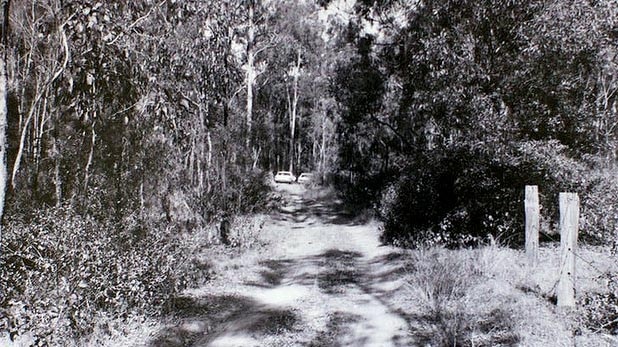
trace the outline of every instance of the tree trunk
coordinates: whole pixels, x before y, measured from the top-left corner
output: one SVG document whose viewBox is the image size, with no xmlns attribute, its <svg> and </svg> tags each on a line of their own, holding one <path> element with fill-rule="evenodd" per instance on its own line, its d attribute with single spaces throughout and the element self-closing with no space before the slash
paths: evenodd
<svg viewBox="0 0 618 347">
<path fill-rule="evenodd" d="M 320 151 L 320 172 L 322 176 L 322 180 L 324 181 L 325 177 L 325 165 L 326 157 L 325 153 L 326 149 L 326 121 L 327 117 L 325 113 L 322 120 L 322 141 Z"/>
<path fill-rule="evenodd" d="M 140 199 L 140 220 L 144 220 L 145 199 L 144 196 L 144 181 L 143 176 L 140 185 L 139 195 Z"/>
<path fill-rule="evenodd" d="M 56 200 L 55 202 L 55 206 L 58 207 L 61 205 L 62 197 L 62 181 L 60 173 L 60 158 L 59 151 L 57 147 L 57 133 L 53 135 L 52 144 L 52 149 L 54 161 L 54 173 L 55 195 Z"/>
<path fill-rule="evenodd" d="M 42 152 L 42 140 L 45 134 L 46 119 L 48 116 L 48 107 L 49 93 L 45 93 L 47 94 L 44 96 L 42 109 L 41 116 L 38 126 L 35 130 L 36 130 L 35 136 L 37 137 L 35 152 L 34 156 L 36 168 L 36 176 L 39 172 L 39 167 L 41 162 Z"/>
<path fill-rule="evenodd" d="M 222 152 L 221 159 L 221 166 L 222 164 L 221 170 L 221 174 L 222 188 L 223 192 L 227 192 L 227 171 L 226 173 L 227 167 L 227 157 L 224 152 L 223 154 Z M 226 148 L 224 143 L 224 148 Z"/>
<path fill-rule="evenodd" d="M 187 156 L 186 161 L 186 167 L 189 174 L 189 179 L 192 187 L 193 187 L 195 182 L 196 172 L 194 163 L 195 155 L 195 146 L 196 146 L 195 142 L 196 142 L 194 137 L 191 142 L 191 147 Z"/>
<path fill-rule="evenodd" d="M 249 1 L 249 19 L 247 38 L 247 60 L 246 83 L 247 94 L 246 107 L 246 127 L 247 131 L 246 144 L 248 150 L 251 146 L 252 120 L 253 104 L 253 89 L 255 82 L 256 73 L 255 68 L 255 55 L 254 46 L 255 36 L 254 13 L 255 2 L 252 0 Z"/>
<path fill-rule="evenodd" d="M 200 149 L 200 154 L 197 158 L 196 169 L 197 167 L 197 180 L 198 178 L 197 187 L 197 197 L 201 199 L 203 194 L 204 186 L 204 172 L 203 167 L 204 165 L 202 161 L 203 155 L 203 148 Z M 203 143 L 199 146 L 203 147 Z"/>
<path fill-rule="evenodd" d="M 301 51 L 302 50 L 298 49 L 297 54 L 297 62 L 295 68 L 293 72 L 293 95 L 291 103 L 290 128 L 290 148 L 289 167 L 289 171 L 293 172 L 294 157 L 295 131 L 297 114 L 298 94 L 298 81 L 300 73 L 301 57 Z"/>
<path fill-rule="evenodd" d="M 56 108 L 52 108 L 50 117 L 54 117 L 53 118 L 51 133 L 51 158 L 54 164 L 54 173 L 53 180 L 55 188 L 55 206 L 58 207 L 61 205 L 62 199 L 62 180 L 60 166 L 60 152 L 58 147 L 59 127 L 59 110 Z"/>
<path fill-rule="evenodd" d="M 88 194 L 89 178 L 90 173 L 89 172 L 92 165 L 93 160 L 94 156 L 94 152 L 96 143 L 96 134 L 95 127 L 96 123 L 94 122 L 93 121 L 91 132 L 91 144 L 88 158 L 87 163 L 84 170 L 85 171 L 84 176 L 84 193 L 87 198 Z M 94 118 L 96 119 L 96 113 Z"/>
<path fill-rule="evenodd" d="M 225 97 L 223 104 L 223 124 L 224 128 L 228 128 L 229 116 L 229 103 L 233 97 L 233 93 L 230 93 L 232 88 L 231 87 L 228 78 L 225 78 L 225 83 L 223 87 Z M 230 71 L 229 63 L 228 59 L 231 55 L 232 40 L 229 38 L 234 37 L 234 30 L 231 25 L 228 29 L 225 52 L 223 60 L 224 71 Z"/>
<path fill-rule="evenodd" d="M 318 167 L 317 162 L 317 146 L 318 148 L 317 139 L 314 133 L 314 136 L 312 136 L 312 149 L 311 156 L 312 170 L 314 170 Z"/>
<path fill-rule="evenodd" d="M 211 174 L 210 174 L 212 166 L 212 154 L 213 148 L 210 129 L 209 131 L 208 129 L 207 134 L 208 151 L 207 156 L 207 167 L 206 171 L 207 179 L 207 193 L 210 193 L 212 188 L 211 183 Z"/>
<path fill-rule="evenodd" d="M 294 151 L 293 143 L 293 139 L 292 137 L 294 133 L 293 115 L 292 108 L 292 99 L 289 89 L 286 85 L 285 91 L 286 89 L 286 96 L 288 111 L 289 118 L 288 122 L 289 122 L 290 135 L 288 139 L 287 150 L 283 153 L 287 152 L 287 157 L 284 156 L 284 161 L 288 162 L 289 166 L 288 170 L 291 172 L 293 168 L 293 149 Z"/>
<path fill-rule="evenodd" d="M 2 230 L 1 223 L 4 212 L 5 197 L 7 182 L 7 127 L 8 121 L 7 92 L 7 72 L 6 67 L 8 27 L 9 25 L 9 14 L 10 0 L 3 0 L 2 3 L 3 20 L 2 27 L 2 40 L 1 44 L 2 48 L 2 54 L 0 58 L 0 240 L 2 235 Z"/>
<path fill-rule="evenodd" d="M 39 92 L 39 84 L 37 80 L 36 91 L 36 96 L 31 103 L 28 115 L 21 129 L 21 133 L 19 145 L 18 150 L 13 166 L 11 178 L 11 187 L 15 190 L 15 184 L 16 176 L 19 170 L 26 142 L 26 137 L 28 133 L 29 125 L 36 111 L 37 105 L 43 94 Z M 5 87 L 6 90 L 6 76 L 4 79 Z"/>
<path fill-rule="evenodd" d="M 299 172 L 302 170 L 301 166 L 301 162 L 302 150 L 301 143 L 299 140 L 297 143 L 297 164 L 296 168 Z"/>
<path fill-rule="evenodd" d="M 256 149 L 255 147 L 253 148 L 252 157 L 253 159 L 252 168 L 254 171 L 257 167 L 257 166 L 261 152 L 261 146 L 260 146 Z"/>
</svg>

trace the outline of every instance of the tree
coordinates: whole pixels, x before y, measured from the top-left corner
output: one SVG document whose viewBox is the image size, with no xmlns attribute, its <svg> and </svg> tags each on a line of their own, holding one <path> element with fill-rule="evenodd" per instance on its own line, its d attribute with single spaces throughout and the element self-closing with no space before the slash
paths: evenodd
<svg viewBox="0 0 618 347">
<path fill-rule="evenodd" d="M 2 48 L 2 52 L 0 58 L 0 241 L 2 238 L 2 228 L 1 223 L 4 212 L 6 185 L 7 187 L 7 157 L 6 153 L 7 147 L 7 137 L 6 133 L 8 116 L 7 97 L 7 70 L 6 66 L 7 60 L 7 51 L 9 23 L 10 0 L 4 0 L 1 2 L 2 12 L 2 30 L 0 40 L 0 44 Z"/>
<path fill-rule="evenodd" d="M 268 150 L 264 151 L 270 163 L 266 166 L 274 166 L 278 169 L 285 167 L 292 171 L 309 170 L 313 162 L 311 141 L 309 137 L 311 122 L 310 117 L 318 106 L 318 102 L 321 97 L 320 93 L 326 89 L 326 70 L 322 67 L 328 64 L 325 60 L 326 44 L 320 34 L 324 26 L 319 17 L 319 10 L 312 1 L 301 1 L 293 3 L 282 1 L 274 1 L 267 25 L 270 31 L 276 33 L 275 44 L 263 56 L 269 67 L 263 74 L 263 82 L 257 96 L 258 117 L 274 123 L 269 131 L 275 132 L 276 143 L 272 144 L 268 137 L 261 139 L 260 147 Z"/>
<path fill-rule="evenodd" d="M 549 195 L 559 189 L 581 187 L 578 173 L 584 166 L 581 157 L 595 152 L 589 118 L 594 112 L 600 52 L 608 29 L 606 3 L 559 2 L 553 1 L 544 5 L 528 0 L 491 2 L 435 0 L 405 7 L 406 1 L 357 3 L 357 18 L 350 26 L 349 38 L 358 50 L 350 63 L 341 65 L 336 81 L 337 97 L 343 111 L 340 125 L 340 169 L 348 175 L 356 201 L 384 201 L 387 233 L 420 237 L 469 233 L 475 237 L 498 231 L 516 235 L 519 229 L 516 201 L 524 182 L 537 182 Z M 421 215 L 410 215 L 410 210 L 421 211 Z"/>
</svg>

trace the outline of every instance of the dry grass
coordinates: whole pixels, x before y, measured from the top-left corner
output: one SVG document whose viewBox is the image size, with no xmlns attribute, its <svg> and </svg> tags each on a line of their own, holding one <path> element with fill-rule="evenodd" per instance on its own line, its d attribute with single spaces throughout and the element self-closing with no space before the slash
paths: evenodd
<svg viewBox="0 0 618 347">
<path fill-rule="evenodd" d="M 410 317 L 413 333 L 422 345 L 443 346 L 509 346 L 519 344 L 520 338 L 511 323 L 513 319 L 513 312 L 508 309 L 509 298 L 493 288 L 487 286 L 487 270 L 493 270 L 494 263 L 486 261 L 489 254 L 487 250 L 467 251 L 455 251 L 438 248 L 429 249 L 412 253 L 412 268 L 408 278 L 408 291 L 413 301 L 420 304 Z"/>
<path fill-rule="evenodd" d="M 541 248 L 539 265 L 530 268 L 522 251 L 491 244 L 477 249 L 452 250 L 435 248 L 413 251 L 400 250 L 374 259 L 359 274 L 357 265 L 366 261 L 360 255 L 352 252 L 330 251 L 320 255 L 326 270 L 316 276 L 317 287 L 324 295 L 339 296 L 348 287 L 361 287 L 365 293 L 371 294 L 408 322 L 410 333 L 420 346 L 618 346 L 618 338 L 585 325 L 581 308 L 571 312 L 558 309 L 553 301 L 560 261 L 559 246 L 545 245 Z M 243 293 L 243 283 L 264 283 L 265 288 L 278 286 L 286 275 L 287 264 L 271 260 L 273 250 L 262 245 L 268 232 L 259 232 L 265 216 L 239 218 L 232 222 L 232 239 L 237 241 L 236 247 L 224 247 L 217 242 L 218 225 L 213 225 L 187 235 L 185 247 L 202 263 L 206 265 L 204 278 L 213 278 L 226 285 L 226 293 Z M 299 341 L 305 341 L 307 346 L 337 346 L 342 337 L 350 334 L 347 328 L 360 318 L 343 314 L 323 315 L 324 329 L 313 335 L 301 311 L 279 311 L 255 309 L 257 320 L 247 320 L 242 327 L 259 332 L 264 345 L 298 345 Z M 617 272 L 616 259 L 606 247 L 581 247 L 577 257 L 578 300 L 591 293 L 608 293 L 608 287 L 600 275 Z M 152 333 L 162 329 L 161 322 L 149 321 L 136 317 L 123 322 L 102 320 L 88 340 L 80 341 L 76 345 L 134 345 L 146 340 Z M 196 297 L 212 297 L 211 302 L 196 308 L 206 310 L 215 307 L 213 301 L 230 302 L 230 313 L 244 312 L 242 302 L 235 303 L 227 297 L 210 295 L 221 289 L 210 282 L 188 293 Z M 205 319 L 199 310 L 194 318 Z"/>
<path fill-rule="evenodd" d="M 616 337 L 587 328 L 582 320 L 582 307 L 572 311 L 558 309 L 555 305 L 555 285 L 557 281 L 560 258 L 558 247 L 548 246 L 541 249 L 539 266 L 529 267 L 522 251 L 491 245 L 472 250 L 453 250 L 435 248 L 410 252 L 404 266 L 407 270 L 403 276 L 407 284 L 401 293 L 408 298 L 403 305 L 401 299 L 391 299 L 408 317 L 412 333 L 421 345 L 442 346 L 573 346 L 613 346 L 617 344 Z M 616 262 L 607 248 L 583 247 L 578 253 L 578 300 L 588 293 L 605 292 L 607 286 L 599 276 L 601 272 L 616 271 Z"/>
</svg>

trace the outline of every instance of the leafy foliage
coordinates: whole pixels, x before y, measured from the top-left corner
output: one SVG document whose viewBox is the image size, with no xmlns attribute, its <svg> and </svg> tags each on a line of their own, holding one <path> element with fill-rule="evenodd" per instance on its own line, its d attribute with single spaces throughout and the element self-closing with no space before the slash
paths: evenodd
<svg viewBox="0 0 618 347">
<path fill-rule="evenodd" d="M 328 173 L 333 153 L 324 147 L 334 145 L 332 111 L 319 108 L 320 96 L 310 91 L 324 89 L 327 66 L 318 64 L 321 25 L 312 16 L 300 24 L 292 19 L 296 10 L 307 14 L 316 8 L 314 2 L 292 3 L 277 1 L 267 4 L 232 1 L 136 1 L 46 0 L 34 2 L 11 1 L 11 48 L 8 52 L 10 104 L 9 159 L 14 176 L 10 186 L 0 262 L 0 305 L 4 327 L 13 332 L 33 331 L 42 344 L 57 344 L 64 336 L 89 334 L 98 313 L 119 318 L 134 313 L 154 313 L 172 296 L 205 276 L 190 255 L 193 250 L 182 237 L 226 218 L 247 231 L 239 231 L 233 241 L 236 246 L 251 247 L 256 227 L 241 217 L 273 207 L 268 171 L 278 169 L 290 154 L 286 93 L 289 86 L 290 68 L 298 50 L 302 51 L 299 116 L 296 138 L 291 140 L 292 154 L 304 170 L 318 169 Z M 249 130 L 245 121 L 246 86 L 245 79 L 249 26 L 256 31 L 257 66 L 254 127 Z M 255 3 L 255 19 L 250 24 L 249 9 Z"/>
<path fill-rule="evenodd" d="M 0 300 L 6 328 L 15 331 L 33 330 L 43 345 L 67 335 L 88 333 L 97 311 L 120 317 L 136 310 L 153 312 L 171 296 L 200 276 L 199 269 L 182 252 L 187 249 L 178 233 L 202 229 L 208 223 L 241 215 L 270 208 L 272 195 L 267 172 L 293 166 L 298 171 L 318 171 L 324 181 L 333 180 L 353 207 L 375 207 L 384 222 L 383 241 L 414 246 L 445 244 L 450 247 L 475 244 L 491 233 L 511 242 L 521 242 L 521 197 L 524 184 L 539 184 L 546 225 L 555 221 L 556 192 L 567 189 L 582 193 L 584 231 L 597 240 L 617 240 L 615 207 L 618 191 L 611 172 L 591 175 L 590 167 L 606 161 L 615 164 L 618 141 L 616 103 L 616 8 L 612 1 L 504 0 L 356 1 L 354 15 L 334 11 L 339 1 L 178 1 L 12 0 L 9 63 L 9 159 L 12 172 L 0 270 Z M 238 235 L 234 245 L 250 245 L 252 235 Z"/>
<path fill-rule="evenodd" d="M 618 333 L 618 298 L 616 294 L 618 289 L 618 277 L 615 273 L 603 276 L 607 284 L 607 292 L 601 293 L 588 293 L 581 299 L 585 326 L 594 331 L 603 331 L 615 335 Z"/>
<path fill-rule="evenodd" d="M 70 206 L 39 211 L 26 222 L 19 220 L 10 220 L 7 224 L 7 236 L 3 245 L 5 250 L 0 267 L 3 291 L 0 305 L 3 309 L 2 326 L 13 334 L 32 333 L 42 343 L 55 345 L 68 336 L 81 336 L 90 332 L 95 325 L 98 314 L 104 312 L 117 317 L 124 317 L 136 313 L 155 313 L 168 299 L 193 282 L 195 277 L 204 275 L 192 260 L 191 255 L 179 234 L 173 228 L 151 232 L 145 229 L 124 230 L 120 232 L 111 225 L 98 223 L 91 218 L 81 216 Z"/>
<path fill-rule="evenodd" d="M 380 202 L 380 215 L 385 222 L 383 241 L 390 242 L 400 238 L 414 246 L 429 244 L 443 244 L 451 247 L 477 244 L 488 235 L 499 236 L 504 242 L 519 243 L 524 240 L 518 231 L 523 230 L 522 187 L 530 182 L 543 182 L 541 199 L 544 215 L 551 220 L 557 220 L 555 198 L 560 191 L 578 189 L 586 192 L 585 167 L 564 155 L 565 148 L 556 142 L 543 143 L 533 142 L 522 142 L 508 154 L 482 149 L 460 149 L 455 153 L 433 153 L 429 158 L 423 158 L 423 164 L 409 167 L 395 184 L 387 188 Z"/>
<path fill-rule="evenodd" d="M 614 253 L 618 248 L 618 212 L 615 202 L 618 197 L 618 183 L 616 180 L 615 174 L 610 171 L 604 172 L 597 172 L 584 178 L 589 182 L 589 188 L 587 193 L 582 201 L 581 223 L 581 227 L 585 232 L 588 237 L 597 242 L 609 242 L 613 244 Z"/>
<path fill-rule="evenodd" d="M 524 184 L 539 185 L 547 218 L 551 221 L 555 218 L 555 197 L 559 191 L 567 189 L 587 194 L 591 186 L 586 180 L 588 165 L 584 158 L 605 145 L 598 135 L 600 130 L 587 120 L 595 111 L 598 90 L 595 81 L 605 68 L 604 56 L 611 25 L 607 2 L 590 3 L 552 2 L 544 6 L 533 0 L 488 2 L 435 0 L 424 2 L 404 12 L 399 3 L 375 3 L 371 9 L 359 2 L 358 18 L 350 27 L 350 41 L 357 49 L 356 56 L 340 67 L 334 86 L 341 109 L 339 166 L 346 191 L 355 190 L 360 194 L 345 194 L 354 201 L 378 206 L 385 221 L 384 241 L 392 242 L 400 238 L 422 244 L 430 240 L 451 245 L 472 243 L 490 233 L 517 243 L 522 239 L 522 209 L 520 205 Z M 381 14 L 377 29 L 364 30 L 377 13 Z M 585 13 L 590 23 L 579 19 L 575 13 Z"/>
</svg>

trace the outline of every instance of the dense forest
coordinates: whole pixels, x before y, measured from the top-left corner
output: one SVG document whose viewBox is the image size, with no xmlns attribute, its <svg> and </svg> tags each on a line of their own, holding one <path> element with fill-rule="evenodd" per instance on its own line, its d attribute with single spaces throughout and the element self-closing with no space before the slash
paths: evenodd
<svg viewBox="0 0 618 347">
<path fill-rule="evenodd" d="M 323 184 L 332 186 L 352 209 L 370 211 L 383 222 L 382 242 L 412 247 L 440 244 L 452 247 L 475 245 L 491 235 L 514 247 L 523 244 L 523 186 L 538 184 L 544 211 L 543 230 L 554 230 L 557 192 L 571 190 L 582 196 L 582 232 L 586 241 L 611 244 L 618 240 L 618 183 L 616 179 L 618 140 L 618 6 L 614 0 L 390 0 L 146 0 L 124 1 L 66 0 L 4 0 L 3 10 L 0 121 L 2 155 L 6 196 L 2 216 L 0 262 L 0 327 L 15 334 L 35 329 L 40 341 L 53 344 L 57 336 L 87 334 L 97 314 L 117 316 L 158 310 L 168 298 L 193 283 L 178 268 L 195 266 L 183 260 L 181 236 L 233 216 L 260 212 L 272 205 L 271 182 L 273 171 L 315 172 Z"/>
<path fill-rule="evenodd" d="M 613 175 L 616 159 L 616 77 L 617 59 L 616 4 L 609 1 L 509 1 L 487 2 L 461 1 L 428 1 L 417 7 L 409 6 L 409 2 L 369 2 L 357 5 L 357 19 L 349 24 L 356 52 L 337 71 L 336 83 L 340 120 L 338 124 L 339 141 L 338 174 L 348 173 L 346 196 L 358 201 L 373 202 L 385 221 L 385 241 L 411 237 L 412 244 L 434 242 L 457 245 L 476 242 L 490 233 L 510 243 L 520 243 L 523 229 L 522 187 L 527 184 L 540 185 L 547 224 L 553 224 L 558 191 L 572 190 L 584 196 L 585 221 L 583 227 L 589 237 L 601 240 L 614 237 L 616 214 L 613 204 L 617 196 Z M 367 33 L 360 30 L 372 23 Z"/>
</svg>

